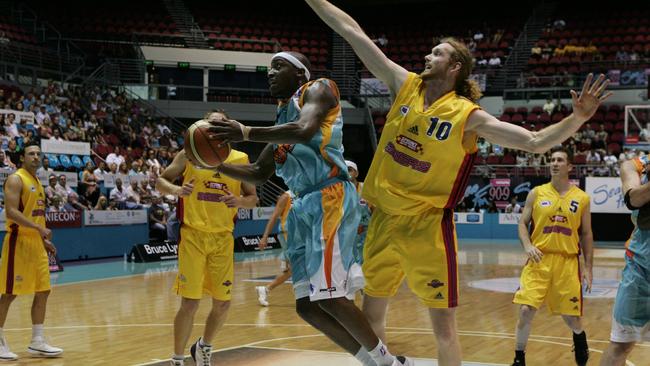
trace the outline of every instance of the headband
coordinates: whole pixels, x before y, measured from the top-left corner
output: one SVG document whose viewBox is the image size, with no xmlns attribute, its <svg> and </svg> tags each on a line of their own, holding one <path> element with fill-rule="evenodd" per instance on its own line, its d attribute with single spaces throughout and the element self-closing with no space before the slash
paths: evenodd
<svg viewBox="0 0 650 366">
<path fill-rule="evenodd" d="M 291 64 L 297 68 L 304 70 L 307 80 L 310 80 L 310 73 L 306 66 L 299 60 L 288 52 L 280 52 L 273 55 L 272 60 L 273 60 L 280 57 L 286 60 L 291 63 Z"/>
</svg>

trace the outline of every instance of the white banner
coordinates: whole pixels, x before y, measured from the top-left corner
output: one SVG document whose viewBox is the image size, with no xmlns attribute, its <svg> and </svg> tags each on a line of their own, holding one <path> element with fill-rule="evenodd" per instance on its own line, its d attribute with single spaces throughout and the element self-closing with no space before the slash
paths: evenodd
<svg viewBox="0 0 650 366">
<path fill-rule="evenodd" d="M 274 211 L 275 207 L 258 207 L 251 210 L 253 211 L 252 218 L 254 220 L 268 220 L 271 216 Z"/>
<path fill-rule="evenodd" d="M 30 112 L 23 112 L 14 110 L 4 109 L 0 109 L 0 114 L 4 115 L 4 120 L 6 121 L 8 115 L 12 114 L 16 117 L 14 123 L 18 124 L 23 120 L 27 121 L 27 124 L 34 124 L 35 117 L 34 113 Z"/>
<path fill-rule="evenodd" d="M 622 191 L 621 179 L 616 177 L 586 177 L 585 191 L 591 198 L 591 212 L 602 213 L 630 213 L 624 202 L 624 195 Z"/>
<path fill-rule="evenodd" d="M 454 214 L 454 222 L 457 224 L 483 224 L 483 212 L 459 212 Z"/>
<path fill-rule="evenodd" d="M 84 226 L 97 226 L 120 225 L 145 224 L 148 223 L 147 210 L 130 210 L 106 211 L 86 210 L 84 213 Z"/>
<path fill-rule="evenodd" d="M 54 174 L 57 178 L 57 182 L 60 175 L 62 174 L 66 176 L 66 185 L 72 187 L 77 187 L 79 179 L 78 173 L 66 172 L 56 171 L 49 173 L 42 170 L 37 172 L 37 176 L 41 182 L 41 184 L 45 187 L 49 185 L 49 175 Z"/>
<path fill-rule="evenodd" d="M 499 213 L 498 220 L 498 224 L 503 225 L 503 224 L 508 225 L 516 225 L 520 222 L 521 213 Z"/>
<path fill-rule="evenodd" d="M 76 155 L 90 155 L 90 144 L 83 142 L 64 141 L 60 141 L 45 139 L 41 139 L 41 149 L 43 153 L 65 154 Z"/>
<path fill-rule="evenodd" d="M 375 95 L 379 94 L 384 95 L 389 95 L 390 91 L 387 85 L 380 80 L 375 78 L 362 78 L 360 85 L 360 95 Z"/>
<path fill-rule="evenodd" d="M 109 173 L 104 175 L 104 187 L 111 189 L 115 187 L 115 179 L 120 178 L 124 187 L 129 186 L 132 179 L 139 183 L 144 180 L 148 180 L 148 177 L 144 174 L 139 174 L 130 176 L 123 174 L 113 174 Z"/>
</svg>

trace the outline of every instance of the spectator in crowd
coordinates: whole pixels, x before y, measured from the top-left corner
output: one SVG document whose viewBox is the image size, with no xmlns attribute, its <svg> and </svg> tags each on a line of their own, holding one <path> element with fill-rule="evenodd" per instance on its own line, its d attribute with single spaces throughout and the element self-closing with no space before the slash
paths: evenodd
<svg viewBox="0 0 650 366">
<path fill-rule="evenodd" d="M 61 132 L 59 127 L 57 126 L 52 129 L 52 135 L 49 139 L 49 140 L 60 141 L 64 141 L 64 140 L 61 136 Z"/>
<path fill-rule="evenodd" d="M 385 34 L 382 33 L 378 38 L 371 40 L 375 43 L 382 49 L 386 47 L 388 43 L 388 39 L 386 38 Z"/>
<path fill-rule="evenodd" d="M 601 140 L 605 142 L 606 142 L 609 136 L 608 132 L 605 129 L 605 128 L 604 124 L 600 124 L 599 130 L 596 134 L 599 138 Z"/>
<path fill-rule="evenodd" d="M 62 201 L 61 197 L 57 195 L 55 195 L 50 202 L 50 204 L 47 209 L 47 212 L 65 212 Z"/>
<path fill-rule="evenodd" d="M 505 208 L 504 212 L 507 213 L 520 213 L 522 212 L 522 208 L 517 201 L 516 195 L 515 197 L 512 197 L 510 202 Z"/>
<path fill-rule="evenodd" d="M 484 35 L 481 30 L 479 30 L 474 34 L 473 38 L 477 43 L 481 43 L 484 37 Z"/>
<path fill-rule="evenodd" d="M 558 30 L 560 31 L 564 29 L 566 25 L 566 22 L 562 19 L 556 19 L 553 23 L 553 30 Z"/>
<path fill-rule="evenodd" d="M 9 158 L 12 163 L 17 167 L 21 167 L 21 157 L 22 153 L 20 149 L 18 148 L 17 143 L 14 139 L 13 139 L 8 142 L 8 147 L 5 153 Z"/>
<path fill-rule="evenodd" d="M 37 171 L 37 175 L 48 176 L 54 172 L 54 171 L 50 166 L 49 162 L 49 158 L 43 156 L 42 165 Z"/>
<path fill-rule="evenodd" d="M 113 174 L 111 175 L 119 174 L 118 167 L 118 165 L 116 163 L 112 163 L 109 165 L 110 169 L 110 170 L 108 174 Z"/>
<path fill-rule="evenodd" d="M 150 238 L 161 240 L 167 240 L 167 222 L 163 208 L 159 206 L 152 206 L 149 216 L 149 220 Z"/>
<path fill-rule="evenodd" d="M 478 140 L 477 144 L 478 150 L 478 155 L 484 158 L 485 158 L 489 155 L 490 151 L 491 144 L 486 140 L 482 137 L 479 137 Z"/>
<path fill-rule="evenodd" d="M 123 185 L 122 179 L 118 177 L 115 180 L 115 187 L 110 191 L 109 196 L 110 201 L 116 200 L 118 209 L 123 209 L 126 205 L 127 196 L 126 191 Z"/>
<path fill-rule="evenodd" d="M 616 165 L 617 165 L 618 161 L 617 157 L 613 154 L 610 152 L 608 152 L 603 159 L 603 160 L 607 166 L 611 168 L 612 167 Z"/>
<path fill-rule="evenodd" d="M 82 183 L 86 184 L 90 181 L 96 182 L 97 178 L 94 173 L 94 167 L 92 163 L 93 162 L 88 161 L 85 165 L 84 169 L 82 173 Z"/>
<path fill-rule="evenodd" d="M 587 153 L 587 157 L 586 158 L 587 164 L 593 165 L 598 164 L 601 162 L 601 157 L 599 153 L 597 151 L 592 149 Z"/>
<path fill-rule="evenodd" d="M 141 203 L 141 190 L 140 188 L 137 180 L 132 178 L 129 185 L 125 190 L 127 198 L 127 202 L 130 198 L 130 201 L 137 205 Z M 128 202 L 127 206 L 129 206 Z"/>
<path fill-rule="evenodd" d="M 17 127 L 15 120 L 16 116 L 14 113 L 11 113 L 6 115 L 5 120 L 5 124 L 4 126 L 6 134 L 12 139 L 19 137 L 19 135 Z"/>
<path fill-rule="evenodd" d="M 76 192 L 72 192 L 68 195 L 67 200 L 67 201 L 63 206 L 64 210 L 67 211 L 73 212 L 74 211 L 79 211 L 88 210 L 88 207 L 83 204 L 79 202 L 79 197 L 77 193 Z"/>
<path fill-rule="evenodd" d="M 55 174 L 50 174 L 48 178 L 48 185 L 45 189 L 46 199 L 47 197 L 48 201 L 52 201 L 53 197 L 59 195 L 57 191 L 57 178 Z"/>
<path fill-rule="evenodd" d="M 592 149 L 597 151 L 598 152 L 602 155 L 605 153 L 606 149 L 606 145 L 604 140 L 602 140 L 599 134 L 595 134 L 593 139 L 591 143 L 591 147 Z"/>
<path fill-rule="evenodd" d="M 108 200 L 105 195 L 100 195 L 102 196 L 99 196 L 97 203 L 94 207 L 94 210 L 107 210 L 109 205 Z"/>
<path fill-rule="evenodd" d="M 124 163 L 126 159 L 125 159 L 119 146 L 115 146 L 113 152 L 107 155 L 106 160 L 106 162 L 109 166 L 114 163 L 117 165 L 117 169 Z"/>
<path fill-rule="evenodd" d="M 496 67 L 500 67 L 501 65 L 501 59 L 496 55 L 494 55 L 489 59 L 488 64 L 489 66 Z"/>
<path fill-rule="evenodd" d="M 139 161 L 133 161 L 131 165 L 131 169 L 128 171 L 128 175 L 131 176 L 136 176 L 142 174 L 142 172 L 140 168 L 140 164 Z"/>
<path fill-rule="evenodd" d="M 67 198 L 73 191 L 71 187 L 67 185 L 67 178 L 65 174 L 60 174 L 58 177 L 58 184 L 56 188 L 57 194 L 61 197 L 62 201 L 62 203 L 66 203 L 67 202 Z"/>
<path fill-rule="evenodd" d="M 152 149 L 149 149 L 146 154 L 147 160 L 146 159 L 146 164 L 149 170 L 153 172 L 156 176 L 159 176 L 161 172 L 161 164 L 159 160 L 157 159 L 156 154 L 156 150 Z"/>
<path fill-rule="evenodd" d="M 518 151 L 517 153 L 516 160 L 516 165 L 519 167 L 524 167 L 528 165 L 528 157 L 526 152 L 522 151 Z"/>
<path fill-rule="evenodd" d="M 129 163 L 127 162 L 125 162 L 119 165 L 118 174 L 127 175 L 129 175 Z"/>
<path fill-rule="evenodd" d="M 119 205 L 118 201 L 114 199 L 110 199 L 109 202 L 109 206 L 105 209 L 108 210 L 119 210 Z"/>
<path fill-rule="evenodd" d="M 487 213 L 499 213 L 499 210 L 497 206 L 496 207 L 496 202 L 493 200 L 491 200 L 488 205 Z"/>
<path fill-rule="evenodd" d="M 107 171 L 107 167 L 106 162 L 102 160 L 103 161 L 100 161 L 98 166 L 93 172 L 93 173 L 97 179 L 98 182 L 103 182 L 104 180 L 104 175 L 109 174 L 109 171 Z"/>
<path fill-rule="evenodd" d="M 81 192 L 79 192 L 80 196 L 80 200 L 87 206 L 92 207 L 96 205 L 98 200 L 101 195 L 100 189 L 94 176 L 91 176 L 82 186 L 83 188 Z"/>
<path fill-rule="evenodd" d="M 551 115 L 553 114 L 556 107 L 556 105 L 553 101 L 552 98 L 548 97 L 546 103 L 542 106 L 543 111 Z"/>
<path fill-rule="evenodd" d="M 39 109 L 39 112 L 36 114 L 35 119 L 36 124 L 39 125 L 43 124 L 45 120 L 50 120 L 50 117 L 46 110 L 45 106 L 41 106 Z"/>
<path fill-rule="evenodd" d="M 604 161 L 602 161 L 593 169 L 592 174 L 595 176 L 599 176 L 603 177 L 611 175 L 610 174 L 610 168 L 606 165 Z"/>
<path fill-rule="evenodd" d="M 16 169 L 16 166 L 11 161 L 8 157 L 3 150 L 0 149 L 0 168 L 9 169 Z"/>
</svg>

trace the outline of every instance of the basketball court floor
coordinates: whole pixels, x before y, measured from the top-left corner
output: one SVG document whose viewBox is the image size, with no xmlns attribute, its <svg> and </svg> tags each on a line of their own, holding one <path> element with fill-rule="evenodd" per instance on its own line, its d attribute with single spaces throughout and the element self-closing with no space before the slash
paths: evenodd
<svg viewBox="0 0 650 366">
<path fill-rule="evenodd" d="M 176 261 L 146 264 L 128 263 L 121 259 L 67 265 L 63 273 L 53 274 L 54 289 L 50 298 L 45 332 L 52 344 L 65 348 L 64 357 L 53 359 L 29 358 L 26 350 L 31 334 L 30 310 L 31 296 L 18 297 L 11 309 L 4 330 L 11 349 L 21 357 L 18 361 L 1 363 L 10 365 L 167 365 L 172 351 L 172 323 L 180 300 L 171 291 L 176 269 Z M 236 256 L 232 306 L 226 324 L 215 340 L 214 365 L 244 366 L 357 365 L 356 361 L 295 315 L 290 283 L 283 285 L 271 292 L 269 308 L 259 307 L 254 287 L 268 282 L 279 272 L 278 250 Z M 512 360 L 517 307 L 510 302 L 525 258 L 519 244 L 514 241 L 460 241 L 459 252 L 461 292 L 457 318 L 465 365 L 508 365 Z M 611 311 L 623 263 L 623 250 L 597 249 L 594 269 L 594 290 L 587 296 L 584 307 L 584 320 L 592 355 L 589 364 L 597 366 L 609 340 Z M 417 366 L 435 366 L 436 347 L 427 311 L 404 285 L 390 304 L 387 333 L 391 352 L 415 357 Z M 535 319 L 527 353 L 528 365 L 573 365 L 571 332 L 559 317 L 550 316 L 544 308 Z M 650 343 L 636 345 L 627 365 L 649 365 Z M 191 343 L 200 336 L 210 304 L 206 297 L 197 313 Z"/>
</svg>

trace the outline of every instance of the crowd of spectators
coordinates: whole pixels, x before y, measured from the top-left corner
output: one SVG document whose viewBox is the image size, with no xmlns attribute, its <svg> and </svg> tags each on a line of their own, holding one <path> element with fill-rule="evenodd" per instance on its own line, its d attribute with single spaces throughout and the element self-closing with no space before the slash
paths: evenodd
<svg viewBox="0 0 650 366">
<path fill-rule="evenodd" d="M 0 168 L 13 170 L 21 166 L 22 147 L 31 142 L 39 143 L 44 139 L 63 141 L 85 142 L 90 144 L 92 156 L 82 171 L 54 171 L 45 153 L 43 157 L 43 165 L 38 172 L 40 177 L 46 181 L 47 211 L 148 209 L 152 229 L 166 224 L 168 218 L 174 215 L 175 197 L 161 195 L 155 188 L 155 180 L 171 160 L 183 143 L 182 136 L 173 132 L 169 127 L 167 121 L 153 118 L 150 112 L 114 89 L 96 87 L 84 88 L 75 86 L 63 87 L 57 83 L 51 82 L 43 88 L 33 88 L 24 93 L 16 88 L 0 85 L 0 110 L 10 110 L 0 113 L 0 158 Z M 25 118 L 18 118 L 20 112 L 32 112 L 35 116 L 32 124 Z M 71 174 L 78 177 L 75 188 L 71 187 L 67 177 Z M 163 237 L 164 230 L 160 230 L 160 236 Z"/>
</svg>

